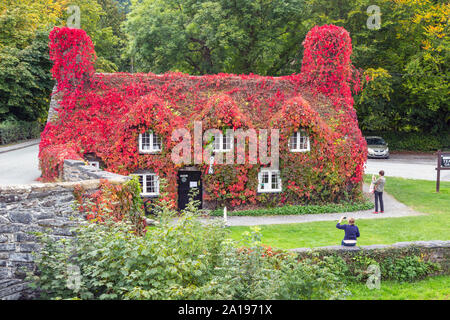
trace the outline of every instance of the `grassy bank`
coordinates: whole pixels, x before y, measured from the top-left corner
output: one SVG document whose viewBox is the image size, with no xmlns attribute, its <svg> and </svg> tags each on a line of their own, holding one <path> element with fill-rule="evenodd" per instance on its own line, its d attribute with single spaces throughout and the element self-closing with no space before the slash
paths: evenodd
<svg viewBox="0 0 450 320">
<path fill-rule="evenodd" d="M 450 240 L 450 182 L 441 182 L 441 191 L 438 195 L 435 191 L 435 182 L 431 181 L 403 179 L 401 178 L 387 177 L 386 191 L 392 195 L 401 202 L 420 212 L 427 213 L 427 215 L 411 217 L 358 220 L 357 224 L 361 232 L 361 236 L 358 245 L 381 244 L 389 244 L 404 241 L 431 240 Z M 335 228 L 336 220 L 295 224 L 275 225 L 261 225 L 262 241 L 268 245 L 281 248 L 313 247 L 340 244 L 344 232 Z M 248 231 L 249 227 L 231 227 L 231 238 L 238 239 L 244 231 Z"/>
<path fill-rule="evenodd" d="M 347 289 L 353 294 L 346 299 L 350 300 L 450 300 L 450 276 L 436 276 L 412 283 L 408 282 L 401 283 L 393 281 L 382 281 L 379 289 L 370 289 L 363 283 L 348 284 Z"/>
</svg>

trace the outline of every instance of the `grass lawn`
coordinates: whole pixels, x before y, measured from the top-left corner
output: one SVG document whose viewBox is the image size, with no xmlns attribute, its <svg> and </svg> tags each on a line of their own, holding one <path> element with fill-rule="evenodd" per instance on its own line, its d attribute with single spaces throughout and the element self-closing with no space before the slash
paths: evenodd
<svg viewBox="0 0 450 320">
<path fill-rule="evenodd" d="M 402 283 L 391 281 L 382 281 L 381 284 L 380 289 L 370 289 L 363 283 L 351 284 L 346 287 L 352 292 L 351 296 L 347 297 L 348 300 L 450 300 L 450 276 L 435 276 L 419 281 L 411 283 L 406 282 Z"/>
<path fill-rule="evenodd" d="M 427 213 L 427 216 L 375 219 L 360 219 L 356 221 L 362 236 L 358 239 L 358 245 L 381 244 L 389 244 L 404 241 L 431 240 L 450 240 L 450 182 L 441 182 L 441 191 L 438 195 L 435 191 L 435 182 L 431 181 L 387 177 L 385 190 L 401 202 L 420 212 Z M 337 221 L 325 221 L 295 224 L 273 225 L 260 225 L 263 243 L 275 247 L 288 249 L 302 247 L 313 247 L 340 244 L 344 232 L 335 228 Z M 230 227 L 230 237 L 234 239 L 240 239 L 243 232 L 249 230 L 249 227 Z M 365 181 L 370 182 L 370 176 L 366 176 Z"/>
</svg>

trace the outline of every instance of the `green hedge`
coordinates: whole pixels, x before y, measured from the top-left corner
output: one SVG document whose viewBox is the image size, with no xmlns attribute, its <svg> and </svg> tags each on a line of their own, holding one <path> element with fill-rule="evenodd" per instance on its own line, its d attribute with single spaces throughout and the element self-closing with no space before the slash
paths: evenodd
<svg viewBox="0 0 450 320">
<path fill-rule="evenodd" d="M 374 205 L 371 201 L 365 201 L 367 202 L 355 203 L 327 204 L 325 205 L 292 205 L 280 207 L 259 209 L 252 210 L 232 211 L 228 212 L 228 216 L 253 216 L 276 215 L 298 215 L 311 214 L 334 213 L 339 213 L 368 210 L 373 209 Z M 223 209 L 218 209 L 210 212 L 210 216 L 223 216 Z"/>
<path fill-rule="evenodd" d="M 433 134 L 414 132 L 366 132 L 363 136 L 381 136 L 389 145 L 389 149 L 392 151 L 421 151 L 425 152 L 429 151 L 446 150 L 450 150 L 450 132 L 444 132 L 437 134 Z"/>
<path fill-rule="evenodd" d="M 369 266 L 377 266 L 381 273 L 381 280 L 408 281 L 416 281 L 426 277 L 441 274 L 449 274 L 448 266 L 433 261 L 436 254 L 432 248 L 420 248 L 413 245 L 411 246 L 402 248 L 394 247 L 382 248 L 368 251 L 368 250 L 355 251 L 351 250 L 337 252 L 332 250 L 322 249 L 317 249 L 313 251 L 297 253 L 300 260 L 309 259 L 322 266 L 326 266 L 344 280 L 350 281 L 365 282 L 372 273 Z"/>
<path fill-rule="evenodd" d="M 19 141 L 30 139 L 34 139 L 39 138 L 42 130 L 42 126 L 38 121 L 33 122 L 19 121 L 6 121 L 0 124 L 0 145 L 9 144 Z"/>
</svg>

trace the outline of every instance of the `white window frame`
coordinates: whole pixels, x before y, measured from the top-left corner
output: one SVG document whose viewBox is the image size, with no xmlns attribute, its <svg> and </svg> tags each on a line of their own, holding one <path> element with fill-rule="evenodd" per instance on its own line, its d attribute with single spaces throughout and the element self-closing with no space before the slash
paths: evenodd
<svg viewBox="0 0 450 320">
<path fill-rule="evenodd" d="M 139 194 L 142 196 L 159 196 L 159 177 L 155 174 L 157 173 L 136 173 L 131 175 L 134 176 L 142 177 L 142 182 L 141 186 L 142 192 Z M 155 187 L 155 191 L 153 192 L 147 192 L 147 178 L 151 176 L 153 176 L 155 180 L 154 179 Z"/>
<path fill-rule="evenodd" d="M 299 130 L 289 137 L 289 141 L 288 142 L 289 146 L 289 150 L 292 152 L 309 152 L 310 150 L 310 138 L 307 133 L 307 132 L 303 130 Z M 301 144 L 301 139 L 302 137 L 306 138 L 306 148 L 300 148 Z M 293 148 L 291 141 L 291 140 L 295 135 L 296 137 L 296 144 Z"/>
<path fill-rule="evenodd" d="M 212 143 L 213 148 L 213 152 L 228 152 L 232 151 L 234 143 L 234 136 L 232 133 L 226 132 L 226 134 L 221 133 L 219 134 L 215 134 Z M 225 141 L 226 143 L 226 147 L 224 147 L 224 138 L 226 137 Z M 218 139 L 218 143 L 217 145 L 217 140 L 215 139 Z M 218 147 L 218 148 L 215 147 L 219 146 Z"/>
<path fill-rule="evenodd" d="M 261 169 L 259 173 L 258 174 L 258 188 L 257 192 L 260 193 L 277 193 L 282 192 L 282 183 L 281 179 L 280 172 L 279 170 Z M 278 178 L 278 188 L 273 188 L 273 177 L 274 173 Z M 267 188 L 263 188 L 263 184 L 262 179 L 264 174 L 267 174 L 268 179 L 267 184 L 264 184 Z"/>
<path fill-rule="evenodd" d="M 99 161 L 88 161 L 88 165 L 98 169 L 100 169 L 100 165 Z"/>
<path fill-rule="evenodd" d="M 146 131 L 148 132 L 144 133 L 149 135 L 149 148 L 144 149 L 143 142 L 143 134 L 140 134 L 138 139 L 139 143 L 139 153 L 149 154 L 150 153 L 158 153 L 162 151 L 162 141 L 160 137 L 159 137 L 151 131 Z M 155 144 L 156 146 L 159 139 L 159 148 L 155 148 Z"/>
</svg>

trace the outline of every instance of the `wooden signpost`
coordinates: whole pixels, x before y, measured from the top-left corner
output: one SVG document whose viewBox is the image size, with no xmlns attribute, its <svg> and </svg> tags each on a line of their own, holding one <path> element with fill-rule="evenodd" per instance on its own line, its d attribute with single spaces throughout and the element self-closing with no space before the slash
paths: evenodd
<svg viewBox="0 0 450 320">
<path fill-rule="evenodd" d="M 443 170 L 450 170 L 450 153 L 441 152 L 440 149 L 437 153 L 438 158 L 437 161 L 437 169 L 436 167 L 437 172 L 436 191 L 437 192 L 439 192 L 440 184 L 440 171 Z"/>
</svg>

